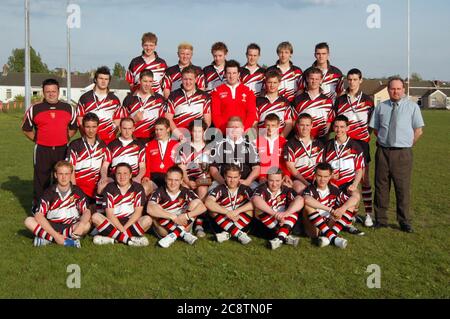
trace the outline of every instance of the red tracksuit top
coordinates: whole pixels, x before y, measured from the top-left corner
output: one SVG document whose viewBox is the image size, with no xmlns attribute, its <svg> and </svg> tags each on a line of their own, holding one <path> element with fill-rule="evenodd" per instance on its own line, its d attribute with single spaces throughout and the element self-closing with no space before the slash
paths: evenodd
<svg viewBox="0 0 450 319">
<path fill-rule="evenodd" d="M 151 173 L 166 173 L 169 168 L 175 165 L 174 158 L 175 160 L 175 154 L 179 142 L 175 140 L 170 139 L 168 142 L 166 151 L 165 151 L 163 160 L 161 162 L 161 155 L 158 144 L 158 142 L 155 138 L 146 144 L 146 172 L 144 176 L 151 178 Z M 161 163 L 165 166 L 161 168 Z"/>
<path fill-rule="evenodd" d="M 235 97 L 233 97 L 231 88 L 227 84 L 223 84 L 215 88 L 215 90 L 211 93 L 212 109 L 212 120 L 215 127 L 220 129 L 225 135 L 226 131 L 226 127 L 228 119 L 233 116 L 239 116 L 243 121 L 245 130 L 251 127 L 256 120 L 256 98 L 253 92 L 248 87 L 241 83 L 239 83 L 235 90 Z"/>
</svg>

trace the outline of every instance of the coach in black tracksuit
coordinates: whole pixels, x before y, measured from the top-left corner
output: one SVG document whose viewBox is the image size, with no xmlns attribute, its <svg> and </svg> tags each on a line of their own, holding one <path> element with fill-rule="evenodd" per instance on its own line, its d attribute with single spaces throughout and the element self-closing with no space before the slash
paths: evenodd
<svg viewBox="0 0 450 319">
<path fill-rule="evenodd" d="M 43 102 L 33 105 L 27 110 L 22 127 L 23 132 L 28 138 L 36 143 L 34 151 L 34 191 L 33 208 L 37 206 L 44 190 L 50 186 L 53 167 L 58 161 L 65 159 L 68 140 L 75 134 L 77 129 L 76 118 L 76 111 L 69 104 L 59 101 L 59 82 L 53 79 L 46 79 L 42 85 L 44 98 Z"/>
</svg>

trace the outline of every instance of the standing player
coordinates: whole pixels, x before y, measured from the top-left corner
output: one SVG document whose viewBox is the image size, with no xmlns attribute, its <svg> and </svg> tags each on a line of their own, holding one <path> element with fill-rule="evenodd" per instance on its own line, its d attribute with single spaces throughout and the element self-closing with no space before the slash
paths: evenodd
<svg viewBox="0 0 450 319">
<path fill-rule="evenodd" d="M 193 47 L 190 43 L 181 43 L 178 47 L 178 52 L 179 62 L 175 65 L 168 68 L 165 73 L 162 83 L 163 93 L 165 100 L 169 97 L 170 93 L 180 88 L 181 86 L 182 70 L 187 67 L 192 67 L 195 71 L 195 81 L 197 88 L 201 90 L 205 90 L 205 80 L 204 76 L 203 71 L 200 67 L 192 65 Z"/>
<path fill-rule="evenodd" d="M 135 92 L 139 87 L 139 74 L 145 70 L 151 70 L 153 73 L 153 91 L 162 95 L 161 83 L 167 67 L 165 60 L 159 58 L 155 50 L 157 45 L 158 37 L 153 33 L 149 32 L 142 35 L 142 49 L 143 47 L 142 55 L 135 58 L 130 62 L 126 75 L 126 79 L 130 86 L 131 92 Z"/>
<path fill-rule="evenodd" d="M 323 75 L 320 86 L 323 94 L 324 94 L 334 102 L 337 97 L 344 93 L 344 80 L 342 72 L 337 68 L 331 65 L 329 61 L 329 48 L 328 44 L 324 42 L 325 43 L 320 43 L 315 46 L 315 55 L 316 60 L 313 64 L 309 69 L 305 70 L 305 74 L 310 68 L 319 68 Z M 308 83 L 304 80 L 299 90 L 303 91 L 308 88 Z"/>
<path fill-rule="evenodd" d="M 245 65 L 241 68 L 240 73 L 240 79 L 241 83 L 245 85 L 254 92 L 255 96 L 259 96 L 261 92 L 265 77 L 265 69 L 261 67 L 258 63 L 260 56 L 260 46 L 254 43 L 250 43 L 247 47 L 246 55 L 247 61 Z"/>
<path fill-rule="evenodd" d="M 324 94 L 321 93 L 320 84 L 322 76 L 322 72 L 317 68 L 310 68 L 305 74 L 308 85 L 307 90 L 295 98 L 292 104 L 294 114 L 294 118 L 296 118 L 302 113 L 307 113 L 311 115 L 313 122 L 311 134 L 312 138 L 321 140 L 322 143 L 326 143 L 328 136 L 331 123 L 332 123 L 334 114 L 332 110 L 333 106 L 333 101 Z"/>
<path fill-rule="evenodd" d="M 209 127 L 211 124 L 211 105 L 210 96 L 196 87 L 196 72 L 197 72 L 193 66 L 188 66 L 182 70 L 182 87 L 172 92 L 168 97 L 165 113 L 165 117 L 169 120 L 171 129 L 174 137 L 184 140 L 188 133 L 187 129 L 190 123 L 196 120 L 204 120 Z"/>
<path fill-rule="evenodd" d="M 154 92 L 152 88 L 154 75 L 152 71 L 148 70 L 145 70 L 139 74 L 140 81 L 139 82 L 139 88 L 134 95 L 128 95 L 123 102 L 123 107 L 125 111 L 125 116 L 130 117 L 136 122 L 135 129 L 133 134 L 136 139 L 146 144 L 154 135 L 154 126 L 157 119 L 163 115 L 164 109 L 164 98 L 159 94 Z"/>
<path fill-rule="evenodd" d="M 106 181 L 108 173 L 108 167 L 111 160 L 111 155 L 109 150 L 104 142 L 98 138 L 97 133 L 100 120 L 95 113 L 88 113 L 83 117 L 82 126 L 84 136 L 71 142 L 68 148 L 67 155 L 67 159 L 73 166 L 74 170 L 72 176 L 72 183 L 80 188 L 87 197 L 87 201 L 91 211 L 95 213 L 95 200 L 97 188 L 97 184 L 101 178 Z"/>
<path fill-rule="evenodd" d="M 227 83 L 219 86 L 211 93 L 212 113 L 212 120 L 215 127 L 221 130 L 222 134 L 226 134 L 226 128 L 229 118 L 235 116 L 239 116 L 243 121 L 245 132 L 254 125 L 256 120 L 256 99 L 254 93 L 246 86 L 239 82 L 239 74 L 240 66 L 238 62 L 234 60 L 226 61 L 225 70 L 225 74 Z"/>
<path fill-rule="evenodd" d="M 26 137 L 37 144 L 34 149 L 34 173 L 33 184 L 34 192 L 32 210 L 33 215 L 36 210 L 45 189 L 47 189 L 50 185 L 52 175 L 53 167 L 57 162 L 64 159 L 66 155 L 68 141 L 75 134 L 77 129 L 76 118 L 76 113 L 70 105 L 59 101 L 59 82 L 53 79 L 46 79 L 42 84 L 44 98 L 43 102 L 30 106 L 25 115 L 22 130 Z"/>
<path fill-rule="evenodd" d="M 222 84 L 226 83 L 225 74 L 225 68 L 226 58 L 228 51 L 227 46 L 222 42 L 217 42 L 212 45 L 211 49 L 211 53 L 213 57 L 213 63 L 210 65 L 203 68 L 204 77 L 205 79 L 206 91 L 209 93 L 217 87 Z"/>
<path fill-rule="evenodd" d="M 355 193 L 350 196 L 330 183 L 332 176 L 333 169 L 330 164 L 321 162 L 316 166 L 316 178 L 314 183 L 308 186 L 304 193 L 305 207 L 304 211 L 305 221 L 305 227 L 307 231 L 320 248 L 331 244 L 343 249 L 347 247 L 347 240 L 337 236 L 344 228 L 351 227 L 353 216 L 355 215 L 354 210 L 359 201 L 359 194 Z"/>
<path fill-rule="evenodd" d="M 245 245 L 251 242 L 251 239 L 243 230 L 251 221 L 253 214 L 253 206 L 251 202 L 251 197 L 252 191 L 249 187 L 240 184 L 241 174 L 240 168 L 234 164 L 229 164 L 225 166 L 224 173 L 225 184 L 220 185 L 211 190 L 211 191 L 206 199 L 205 204 L 209 211 L 211 216 L 223 231 L 216 234 L 217 241 L 221 243 L 227 240 L 234 236 L 241 244 Z"/>
<path fill-rule="evenodd" d="M 358 143 L 362 148 L 366 165 L 362 180 L 362 197 L 364 204 L 366 215 L 363 222 L 366 227 L 374 226 L 371 216 L 372 212 L 372 193 L 370 181 L 369 164 L 371 160 L 369 143 L 371 130 L 368 125 L 374 108 L 373 100 L 359 89 L 362 82 L 362 74 L 360 70 L 356 69 L 351 69 L 347 74 L 348 89 L 346 93 L 336 99 L 334 107 L 336 115 L 343 115 L 347 117 L 349 121 L 347 135 Z"/>
<path fill-rule="evenodd" d="M 287 42 L 283 42 L 278 45 L 277 50 L 278 60 L 275 65 L 269 67 L 267 71 L 272 70 L 277 70 L 281 71 L 281 84 L 279 90 L 279 95 L 285 97 L 289 102 L 293 101 L 301 82 L 302 78 L 302 70 L 298 67 L 293 65 L 291 61 L 292 56 L 293 52 L 293 47 L 291 43 Z"/>
<path fill-rule="evenodd" d="M 100 121 L 98 129 L 98 137 L 107 144 L 114 140 L 116 137 L 117 128 L 121 118 L 124 117 L 123 111 L 120 105 L 120 100 L 114 93 L 110 92 L 108 87 L 111 79 L 110 69 L 104 66 L 97 69 L 94 78 L 94 88 L 81 96 L 77 105 L 77 113 L 78 125 L 80 125 L 80 132 L 83 134 L 81 123 L 85 114 L 90 113 L 94 113 L 99 117 Z"/>
<path fill-rule="evenodd" d="M 316 140 L 311 137 L 312 124 L 312 117 L 306 113 L 301 113 L 296 122 L 296 126 L 297 134 L 286 143 L 283 156 L 288 170 L 294 180 L 293 185 L 294 190 L 299 194 L 302 194 L 303 190 L 313 182 L 314 178 L 314 171 L 315 167 L 323 158 L 323 144 L 318 140 Z"/>
<path fill-rule="evenodd" d="M 281 81 L 281 75 L 278 70 L 272 69 L 265 74 L 265 96 L 260 96 L 256 98 L 256 115 L 257 127 L 260 129 L 264 127 L 265 117 L 269 114 L 276 114 L 279 119 L 279 134 L 286 138 L 292 130 L 293 123 L 292 122 L 292 109 L 288 100 L 285 98 L 279 95 L 279 88 Z"/>
<path fill-rule="evenodd" d="M 99 235 L 94 236 L 93 243 L 97 245 L 114 244 L 116 241 L 131 246 L 146 246 L 149 244 L 148 239 L 144 237 L 145 233 L 150 227 L 152 223 L 152 219 L 148 216 L 142 214 L 146 199 L 145 193 L 143 187 L 139 184 L 132 181 L 132 169 L 130 165 L 126 163 L 119 163 L 116 168 L 115 175 L 115 181 L 108 184 L 105 188 L 103 194 L 106 217 L 99 213 L 93 214 L 92 221 L 98 231 Z"/>
<path fill-rule="evenodd" d="M 162 237 L 157 243 L 162 247 L 167 248 L 175 242 L 179 237 L 192 246 L 198 238 L 189 232 L 193 222 L 197 216 L 205 212 L 206 208 L 202 202 L 195 193 L 181 186 L 183 174 L 182 170 L 178 166 L 174 166 L 168 169 L 166 176 L 166 186 L 158 188 L 151 196 L 148 203 L 147 213 L 155 219 L 154 226 L 158 235 Z"/>
<path fill-rule="evenodd" d="M 299 242 L 299 238 L 289 235 L 298 220 L 300 211 L 303 207 L 304 202 L 302 196 L 297 196 L 294 190 L 282 185 L 283 181 L 283 174 L 280 169 L 274 168 L 268 172 L 268 178 L 266 183 L 260 185 L 254 192 L 252 199 L 255 209 L 256 217 L 268 228 L 275 231 L 276 237 L 268 242 L 269 246 L 273 250 L 278 248 L 283 244 L 297 246 Z"/>
<path fill-rule="evenodd" d="M 82 191 L 76 186 L 71 184 L 71 179 L 73 168 L 71 164 L 65 161 L 58 161 L 54 168 L 54 173 L 57 183 L 46 190 L 40 200 L 39 208 L 34 217 L 29 217 L 25 219 L 25 226 L 35 235 L 34 246 L 43 246 L 55 242 L 60 245 L 75 247 L 80 248 L 79 238 L 85 235 L 90 229 L 90 223 L 91 213 L 86 204 L 86 199 Z"/>
</svg>

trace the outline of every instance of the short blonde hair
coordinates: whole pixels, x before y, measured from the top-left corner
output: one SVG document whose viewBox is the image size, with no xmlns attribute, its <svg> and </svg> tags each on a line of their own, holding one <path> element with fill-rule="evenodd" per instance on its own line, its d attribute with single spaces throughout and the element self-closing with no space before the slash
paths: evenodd
<svg viewBox="0 0 450 319">
<path fill-rule="evenodd" d="M 183 49 L 187 49 L 193 51 L 193 45 L 187 42 L 183 42 L 178 45 L 178 51 L 182 50 Z"/>
<path fill-rule="evenodd" d="M 281 42 L 277 47 L 277 54 L 279 54 L 281 50 L 289 50 L 292 55 L 293 53 L 293 47 L 291 43 L 287 41 L 283 42 Z"/>
<path fill-rule="evenodd" d="M 55 174 L 59 168 L 64 167 L 68 167 L 71 171 L 72 173 L 73 171 L 73 165 L 69 162 L 64 160 L 60 160 L 62 161 L 59 161 L 55 164 L 54 169 Z"/>
</svg>

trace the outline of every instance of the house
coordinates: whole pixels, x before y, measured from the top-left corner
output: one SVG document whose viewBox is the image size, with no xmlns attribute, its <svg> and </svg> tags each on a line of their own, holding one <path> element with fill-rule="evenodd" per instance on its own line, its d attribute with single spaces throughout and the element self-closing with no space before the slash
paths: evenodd
<svg viewBox="0 0 450 319">
<path fill-rule="evenodd" d="M 11 72 L 9 73 L 3 73 L 0 77 L 0 100 L 4 103 L 14 101 L 17 95 L 25 96 L 24 77 L 24 73 L 19 73 Z M 43 73 L 31 73 L 31 92 L 32 96 L 37 96 L 42 95 L 42 91 L 41 87 L 42 83 L 45 79 L 52 78 L 56 79 L 60 84 L 60 100 L 67 100 L 67 78 L 59 75 Z M 71 77 L 71 101 L 73 105 L 77 103 L 81 95 L 93 88 L 93 75 L 83 74 L 73 74 Z M 123 100 L 129 92 L 129 84 L 124 80 L 112 78 L 110 85 L 110 90 L 117 95 L 122 102 Z"/>
</svg>

